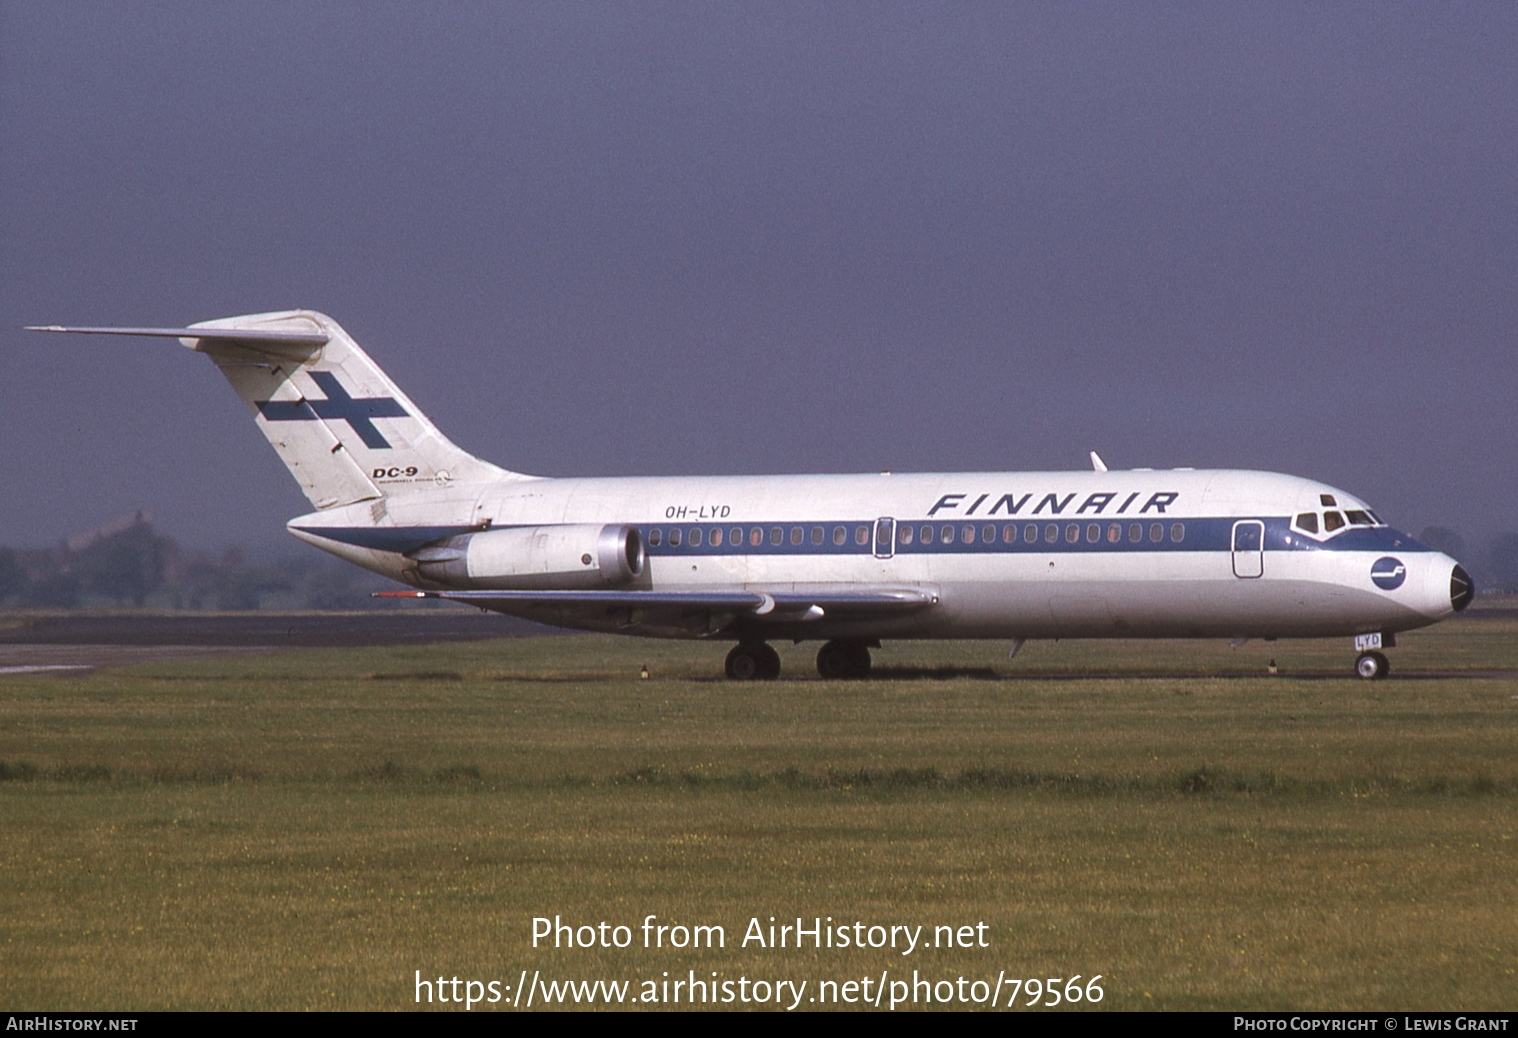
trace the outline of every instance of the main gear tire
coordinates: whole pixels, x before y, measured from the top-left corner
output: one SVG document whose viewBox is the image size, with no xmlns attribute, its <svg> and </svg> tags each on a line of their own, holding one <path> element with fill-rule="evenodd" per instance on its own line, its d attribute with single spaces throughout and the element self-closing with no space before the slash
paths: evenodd
<svg viewBox="0 0 1518 1038">
<path fill-rule="evenodd" d="M 739 681 L 772 680 L 778 678 L 780 671 L 780 659 L 778 653 L 766 643 L 740 643 L 728 653 L 725 663 L 725 674 L 730 679 Z"/>
<path fill-rule="evenodd" d="M 869 676 L 872 664 L 868 646 L 860 642 L 833 640 L 823 645 L 817 655 L 816 665 L 819 675 L 826 680 L 838 680 L 861 679 Z"/>
</svg>

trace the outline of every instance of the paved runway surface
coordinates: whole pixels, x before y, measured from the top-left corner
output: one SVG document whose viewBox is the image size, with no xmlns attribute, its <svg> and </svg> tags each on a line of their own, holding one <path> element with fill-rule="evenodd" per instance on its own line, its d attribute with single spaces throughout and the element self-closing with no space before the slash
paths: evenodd
<svg viewBox="0 0 1518 1038">
<path fill-rule="evenodd" d="M 96 667 L 171 659 L 201 658 L 256 650 L 412 644 L 565 633 L 523 620 L 473 610 L 423 611 L 408 612 L 267 614 L 61 615 L 20 620 L 0 629 L 0 674 L 74 674 Z"/>
<path fill-rule="evenodd" d="M 68 614 L 0 622 L 0 675 L 74 675 L 93 668 L 163 660 L 201 658 L 258 650 L 410 644 L 573 633 L 510 617 L 473 610 L 416 610 L 402 612 L 112 615 Z M 1000 673 L 989 668 L 878 668 L 876 677 L 900 680 L 943 680 L 962 677 L 989 680 L 1084 680 L 1092 678 L 1141 678 L 1254 677 L 1250 674 L 1154 673 Z M 1393 675 L 1400 679 L 1446 679 L 1456 677 L 1507 680 L 1518 678 L 1518 670 L 1420 671 L 1401 669 Z M 1518 609 L 1489 608 L 1471 611 L 1467 619 L 1510 619 L 1518 616 Z M 1336 679 L 1348 676 L 1347 670 L 1282 673 L 1296 679 Z"/>
</svg>

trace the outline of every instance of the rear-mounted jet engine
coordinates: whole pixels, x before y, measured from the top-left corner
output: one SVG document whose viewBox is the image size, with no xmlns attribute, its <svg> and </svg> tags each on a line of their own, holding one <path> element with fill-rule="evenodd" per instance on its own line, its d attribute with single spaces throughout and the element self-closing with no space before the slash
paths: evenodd
<svg viewBox="0 0 1518 1038">
<path fill-rule="evenodd" d="M 422 579 L 446 586 L 485 589 L 588 589 L 624 586 L 642 574 L 646 555 L 638 528 L 624 525 L 575 524 L 494 529 L 454 536 L 407 553 Z"/>
</svg>

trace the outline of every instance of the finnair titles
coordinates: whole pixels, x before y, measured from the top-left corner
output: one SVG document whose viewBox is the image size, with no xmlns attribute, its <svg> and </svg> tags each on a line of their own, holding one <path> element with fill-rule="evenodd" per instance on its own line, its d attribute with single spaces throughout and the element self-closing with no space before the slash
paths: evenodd
<svg viewBox="0 0 1518 1038">
<path fill-rule="evenodd" d="M 287 523 L 297 538 L 416 589 L 382 595 L 449 599 L 558 626 L 633 635 L 730 641 L 725 670 L 734 679 L 773 679 L 781 668 L 772 640 L 821 641 L 816 668 L 826 678 L 861 677 L 870 672 L 871 651 L 887 639 L 1005 639 L 1016 648 L 1035 638 L 1354 638 L 1358 675 L 1382 678 L 1396 633 L 1439 622 L 1467 606 L 1474 592 L 1468 573 L 1452 559 L 1386 524 L 1365 502 L 1338 488 L 1282 474 L 1226 470 L 1109 471 L 1093 453 L 1093 471 L 1064 472 L 555 479 L 512 473 L 451 444 L 332 318 L 309 310 L 224 318 L 181 328 L 38 328 L 34 330 L 177 338 L 218 365 L 315 509 Z"/>
</svg>

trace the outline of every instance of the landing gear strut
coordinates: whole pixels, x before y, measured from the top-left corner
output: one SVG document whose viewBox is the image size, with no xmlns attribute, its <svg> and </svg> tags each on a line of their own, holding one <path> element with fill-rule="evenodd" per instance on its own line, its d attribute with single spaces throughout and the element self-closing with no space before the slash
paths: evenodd
<svg viewBox="0 0 1518 1038">
<path fill-rule="evenodd" d="M 830 680 L 868 677 L 871 669 L 871 660 L 868 645 L 863 642 L 836 640 L 825 643 L 816 655 L 817 670 L 822 678 Z"/>
<path fill-rule="evenodd" d="M 777 679 L 780 673 L 780 659 L 778 653 L 765 642 L 749 643 L 744 642 L 734 647 L 726 657 L 725 672 L 728 678 L 741 681 Z"/>
<path fill-rule="evenodd" d="M 1367 680 L 1377 680 L 1383 678 L 1389 673 L 1390 667 L 1388 658 L 1380 652 L 1370 651 L 1361 654 L 1356 661 L 1355 670 L 1358 676 Z"/>
</svg>

